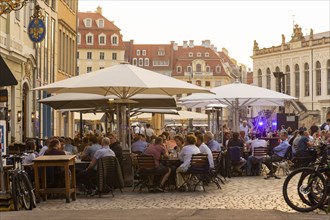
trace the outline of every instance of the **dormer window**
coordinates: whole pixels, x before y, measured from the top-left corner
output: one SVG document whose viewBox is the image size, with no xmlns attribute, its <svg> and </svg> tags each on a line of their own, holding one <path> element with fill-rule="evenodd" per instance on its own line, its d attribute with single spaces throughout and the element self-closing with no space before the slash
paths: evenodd
<svg viewBox="0 0 330 220">
<path fill-rule="evenodd" d="M 87 27 L 91 27 L 92 25 L 92 19 L 88 18 L 86 19 L 85 20 L 85 26 Z"/>
<path fill-rule="evenodd" d="M 111 41 L 112 45 L 118 45 L 118 36 L 116 35 L 112 35 L 111 37 Z"/>
<path fill-rule="evenodd" d="M 209 53 L 207 52 L 203 55 L 205 55 L 205 57 L 209 57 Z"/>
<path fill-rule="evenodd" d="M 136 50 L 136 55 L 139 56 L 140 56 L 141 52 L 140 50 Z"/>
<path fill-rule="evenodd" d="M 142 50 L 142 55 L 145 56 L 146 56 L 146 50 Z"/>
<path fill-rule="evenodd" d="M 201 53 L 199 51 L 197 54 L 197 57 L 201 57 Z"/>
<path fill-rule="evenodd" d="M 106 43 L 106 35 L 104 34 L 100 34 L 99 37 L 99 44 L 101 45 L 105 45 Z"/>
<path fill-rule="evenodd" d="M 187 72 L 191 73 L 192 71 L 192 67 L 190 66 L 187 67 Z"/>
<path fill-rule="evenodd" d="M 86 35 L 86 44 L 89 45 L 93 45 L 93 40 L 94 42 L 93 36 L 94 35 L 90 33 Z"/>
<path fill-rule="evenodd" d="M 193 57 L 193 53 L 191 51 L 188 55 L 189 57 Z"/>
<path fill-rule="evenodd" d="M 221 67 L 219 66 L 216 67 L 216 72 L 219 73 L 221 72 Z"/>
<path fill-rule="evenodd" d="M 165 50 L 163 49 L 159 49 L 158 52 L 158 56 L 165 56 Z"/>
<path fill-rule="evenodd" d="M 177 66 L 177 71 L 178 73 L 182 72 L 182 67 L 181 66 Z"/>
<path fill-rule="evenodd" d="M 104 28 L 104 20 L 103 19 L 99 19 L 98 22 L 98 27 L 100 28 Z"/>
</svg>

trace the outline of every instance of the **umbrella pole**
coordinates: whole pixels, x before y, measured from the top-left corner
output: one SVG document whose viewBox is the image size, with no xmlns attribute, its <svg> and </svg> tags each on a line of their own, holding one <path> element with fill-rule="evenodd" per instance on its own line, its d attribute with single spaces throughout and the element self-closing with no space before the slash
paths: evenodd
<svg viewBox="0 0 330 220">
<path fill-rule="evenodd" d="M 236 127 L 235 131 L 239 132 L 239 115 L 238 102 L 238 98 L 236 98 L 235 101 L 235 119 L 236 117 L 235 126 Z"/>
<path fill-rule="evenodd" d="M 82 140 L 83 136 L 83 128 L 82 117 L 82 113 L 80 110 L 79 114 L 80 112 L 80 122 L 79 120 L 80 124 L 80 137 Z"/>
<path fill-rule="evenodd" d="M 120 130 L 120 113 L 119 106 L 120 108 L 119 104 L 116 104 L 116 117 L 117 115 L 116 120 L 116 125 L 117 123 L 116 129 L 117 137 L 118 137 L 120 141 L 122 141 L 121 137 L 122 138 Z M 123 144 L 122 142 L 121 144 Z"/>
</svg>

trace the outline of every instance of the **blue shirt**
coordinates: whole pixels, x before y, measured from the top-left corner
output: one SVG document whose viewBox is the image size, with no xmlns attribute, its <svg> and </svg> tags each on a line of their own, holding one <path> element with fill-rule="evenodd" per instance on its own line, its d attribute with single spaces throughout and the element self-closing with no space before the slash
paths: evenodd
<svg viewBox="0 0 330 220">
<path fill-rule="evenodd" d="M 283 140 L 285 141 L 282 141 L 279 145 L 274 148 L 273 149 L 274 153 L 279 156 L 281 157 L 285 157 L 285 155 L 287 151 L 287 150 L 290 145 L 287 140 Z"/>
<path fill-rule="evenodd" d="M 308 151 L 308 147 L 307 142 L 308 144 L 309 140 L 306 136 L 301 136 L 301 137 L 299 141 L 297 146 L 297 150 L 296 154 L 299 156 L 307 156 L 309 154 Z"/>
<path fill-rule="evenodd" d="M 221 151 L 221 148 L 219 143 L 215 140 L 210 140 L 207 144 L 207 145 L 210 149 L 212 151 L 217 151 L 217 152 Z"/>
<path fill-rule="evenodd" d="M 137 141 L 132 144 L 132 152 L 139 152 L 137 151 L 144 153 L 147 148 L 148 144 L 147 142 L 140 140 Z"/>
</svg>

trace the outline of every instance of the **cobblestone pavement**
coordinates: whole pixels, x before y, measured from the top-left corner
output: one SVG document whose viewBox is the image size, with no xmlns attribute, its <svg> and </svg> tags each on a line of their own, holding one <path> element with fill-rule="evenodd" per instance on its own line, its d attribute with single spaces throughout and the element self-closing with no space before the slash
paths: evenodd
<svg viewBox="0 0 330 220">
<path fill-rule="evenodd" d="M 285 177 L 278 179 L 272 178 L 268 180 L 264 180 L 262 176 L 258 177 L 235 177 L 227 180 L 225 185 L 222 184 L 222 189 L 217 189 L 213 183 L 206 187 L 206 192 L 201 191 L 191 192 L 177 192 L 155 193 L 149 193 L 145 190 L 139 194 L 138 190 L 132 193 L 132 188 L 125 188 L 122 194 L 116 189 L 114 198 L 110 195 L 104 195 L 100 198 L 97 196 L 87 198 L 82 195 L 78 196 L 77 200 L 68 204 L 63 200 L 49 200 L 39 203 L 36 210 L 78 210 L 101 209 L 131 209 L 154 208 L 172 208 L 195 209 L 246 209 L 269 210 L 278 210 L 284 212 L 296 212 L 285 204 L 282 194 L 282 187 Z M 315 211 L 316 214 L 324 214 L 320 211 Z"/>
</svg>

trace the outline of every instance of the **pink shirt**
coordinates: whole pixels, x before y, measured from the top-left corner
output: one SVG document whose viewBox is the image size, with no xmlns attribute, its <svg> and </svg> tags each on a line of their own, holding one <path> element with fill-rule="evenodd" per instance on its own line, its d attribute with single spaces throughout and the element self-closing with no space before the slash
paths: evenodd
<svg viewBox="0 0 330 220">
<path fill-rule="evenodd" d="M 155 161 L 156 167 L 158 167 L 160 163 L 161 155 L 164 155 L 166 151 L 165 152 L 165 148 L 161 145 L 157 145 L 153 144 L 154 145 L 149 145 L 149 146 L 145 152 L 143 153 L 150 155 L 152 155 L 153 156 Z"/>
</svg>

